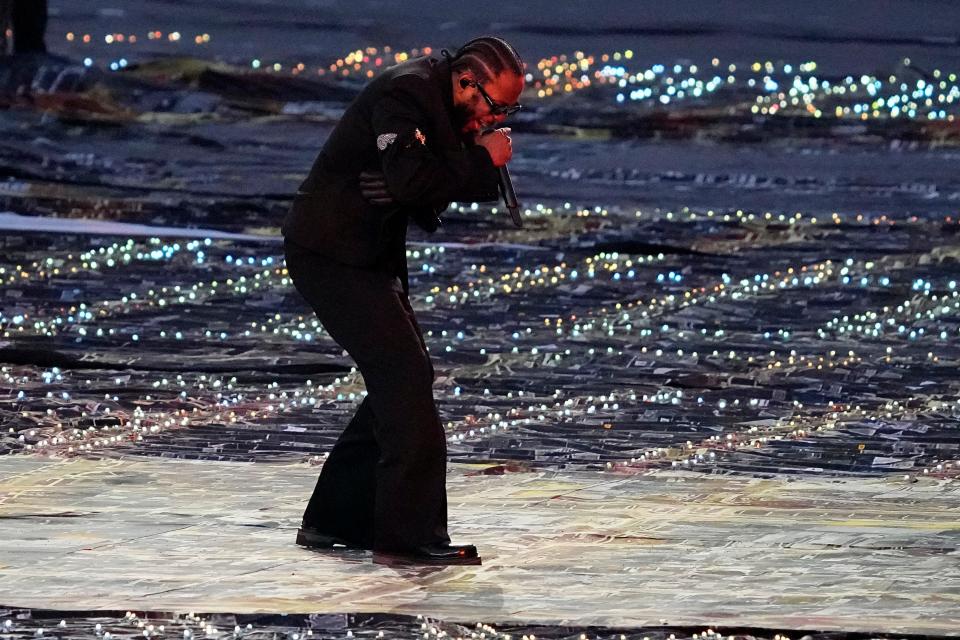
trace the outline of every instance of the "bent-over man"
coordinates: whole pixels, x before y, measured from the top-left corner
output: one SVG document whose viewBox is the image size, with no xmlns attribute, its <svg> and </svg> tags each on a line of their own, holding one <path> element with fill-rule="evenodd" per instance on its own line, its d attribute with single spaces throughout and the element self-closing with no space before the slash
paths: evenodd
<svg viewBox="0 0 960 640">
<path fill-rule="evenodd" d="M 413 59 L 383 71 L 352 101 L 318 156 L 283 225 L 287 266 L 295 287 L 310 304 L 327 333 L 354 358 L 368 392 L 326 460 L 298 532 L 297 543 L 312 548 L 347 547 L 373 550 L 375 563 L 480 564 L 480 558 L 474 545 L 452 545 L 447 531 L 446 470 L 446 438 L 432 394 L 433 367 L 408 297 L 405 238 L 408 220 L 432 232 L 439 226 L 439 215 L 451 201 L 492 201 L 498 198 L 498 169 L 512 158 L 509 129 L 490 129 L 518 110 L 524 75 L 523 63 L 513 47 L 500 38 L 485 36 L 466 43 L 456 54 Z"/>
</svg>

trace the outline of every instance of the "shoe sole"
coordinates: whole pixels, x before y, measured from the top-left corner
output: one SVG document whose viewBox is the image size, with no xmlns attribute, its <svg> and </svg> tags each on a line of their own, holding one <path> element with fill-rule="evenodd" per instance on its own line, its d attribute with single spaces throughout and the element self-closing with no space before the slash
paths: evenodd
<svg viewBox="0 0 960 640">
<path fill-rule="evenodd" d="M 480 556 L 470 557 L 436 558 L 427 558 L 419 556 L 415 556 L 378 552 L 374 552 L 373 557 L 373 563 L 388 566 L 409 566 L 414 565 L 437 566 L 474 566 L 483 564 Z"/>
<path fill-rule="evenodd" d="M 296 540 L 296 544 L 307 548 L 318 549 L 367 550 L 363 547 L 349 542 L 337 537 L 313 533 L 307 533 L 302 530 L 298 530 Z"/>
</svg>

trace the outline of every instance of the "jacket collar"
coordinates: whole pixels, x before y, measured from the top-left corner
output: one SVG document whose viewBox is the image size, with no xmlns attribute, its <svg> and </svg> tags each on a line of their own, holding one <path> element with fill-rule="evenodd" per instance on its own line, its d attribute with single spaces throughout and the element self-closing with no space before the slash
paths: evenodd
<svg viewBox="0 0 960 640">
<path fill-rule="evenodd" d="M 440 57 L 430 57 L 429 59 L 432 70 L 434 81 L 438 83 L 443 100 L 448 112 L 452 117 L 453 111 L 452 78 L 451 57 L 443 50 Z"/>
</svg>

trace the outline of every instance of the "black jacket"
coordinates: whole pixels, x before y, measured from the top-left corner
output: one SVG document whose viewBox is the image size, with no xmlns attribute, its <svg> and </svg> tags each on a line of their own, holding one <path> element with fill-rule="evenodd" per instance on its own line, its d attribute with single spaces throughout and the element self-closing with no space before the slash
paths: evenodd
<svg viewBox="0 0 960 640">
<path fill-rule="evenodd" d="M 398 260 L 405 262 L 405 236 L 408 217 L 431 232 L 439 225 L 438 214 L 447 208 L 450 201 L 490 201 L 498 198 L 498 172 L 484 147 L 462 144 L 454 120 L 449 61 L 428 57 L 408 61 L 383 71 L 352 102 L 333 131 L 301 186 L 281 229 L 286 239 L 342 263 L 359 266 L 399 268 Z M 396 205 L 378 206 L 370 204 L 359 194 L 359 173 L 372 170 L 383 172 Z"/>
</svg>

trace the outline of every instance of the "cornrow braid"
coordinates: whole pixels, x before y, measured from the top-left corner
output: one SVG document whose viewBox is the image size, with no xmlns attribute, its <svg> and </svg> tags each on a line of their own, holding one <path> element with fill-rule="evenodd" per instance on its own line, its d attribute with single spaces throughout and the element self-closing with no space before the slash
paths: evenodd
<svg viewBox="0 0 960 640">
<path fill-rule="evenodd" d="M 502 39 L 494 36 L 482 36 L 469 41 L 461 47 L 451 61 L 452 69 L 457 70 L 470 69 L 484 81 L 491 81 L 504 72 L 510 72 L 522 77 L 524 73 L 524 64 L 516 50 L 508 43 Z"/>
</svg>

